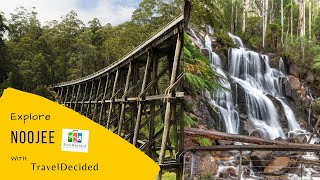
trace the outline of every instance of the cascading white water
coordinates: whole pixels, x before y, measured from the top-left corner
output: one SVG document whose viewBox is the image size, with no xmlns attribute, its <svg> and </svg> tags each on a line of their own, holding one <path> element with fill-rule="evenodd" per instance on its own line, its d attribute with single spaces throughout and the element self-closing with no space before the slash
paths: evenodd
<svg viewBox="0 0 320 180">
<path fill-rule="evenodd" d="M 279 64 L 279 70 L 270 67 L 269 62 L 269 57 L 252 51 L 248 51 L 242 47 L 244 47 L 240 38 L 230 34 L 229 35 L 240 48 L 229 48 L 229 73 L 234 81 L 238 83 L 242 87 L 246 94 L 246 98 L 247 112 L 250 120 L 255 127 L 255 130 L 260 132 L 264 138 L 273 139 L 278 137 L 285 138 L 285 136 L 280 124 L 277 111 L 273 103 L 267 95 L 267 94 L 275 97 L 282 104 L 289 127 L 291 131 L 300 129 L 300 127 L 296 120 L 293 112 L 289 106 L 279 98 L 283 98 L 282 91 L 282 84 L 281 80 L 284 75 L 284 66 L 282 58 Z"/>
<path fill-rule="evenodd" d="M 299 130 L 301 129 L 300 125 L 297 123 L 294 113 L 290 107 L 282 100 L 280 98 L 276 97 L 276 98 L 281 104 L 287 120 L 288 120 L 288 126 L 289 130 L 295 132 L 293 131 Z"/>
<path fill-rule="evenodd" d="M 211 103 L 217 108 L 221 116 L 225 123 L 226 132 L 234 134 L 237 134 L 239 131 L 239 117 L 238 113 L 235 109 L 235 104 L 231 91 L 231 86 L 229 82 L 225 81 L 226 82 L 222 82 L 222 86 L 227 89 L 230 91 L 228 91 L 222 90 L 216 93 L 212 99 L 211 98 Z M 210 62 L 214 69 L 215 67 L 217 71 L 217 72 L 226 79 L 227 79 L 227 75 L 223 72 L 222 67 L 221 60 L 219 56 L 216 53 L 212 52 L 212 45 L 211 40 L 207 34 L 205 37 L 205 46 L 206 48 L 209 52 L 209 58 Z"/>
<path fill-rule="evenodd" d="M 285 65 L 283 60 L 284 59 L 280 58 L 279 63 L 279 70 L 281 73 L 285 75 L 286 73 Z"/>
<path fill-rule="evenodd" d="M 236 86 L 240 86 L 244 90 L 247 109 L 247 114 L 251 123 L 255 129 L 251 131 L 258 131 L 264 138 L 273 139 L 280 137 L 282 138 L 286 138 L 285 134 L 282 129 L 280 123 L 277 110 L 272 101 L 275 100 L 279 102 L 285 112 L 285 116 L 288 122 L 288 129 L 292 132 L 300 129 L 300 127 L 296 120 L 293 112 L 289 106 L 285 102 L 282 90 L 282 80 L 285 75 L 285 68 L 283 60 L 280 59 L 278 68 L 276 69 L 270 67 L 269 62 L 269 57 L 253 51 L 246 50 L 242 40 L 238 37 L 229 33 L 229 34 L 232 39 L 240 48 L 230 48 L 228 56 L 228 68 L 227 72 L 230 76 L 227 76 L 223 69 L 220 57 L 213 51 L 211 39 L 208 34 L 204 37 L 204 41 L 201 40 L 193 30 L 190 31 L 198 42 L 202 44 L 209 52 L 209 59 L 211 64 L 221 76 L 236 82 Z M 223 121 L 224 121 L 226 132 L 235 134 L 239 132 L 240 120 L 236 107 L 236 103 L 231 90 L 231 85 L 228 81 L 224 81 L 221 86 L 231 91 L 222 91 L 218 92 L 211 98 L 211 102 L 218 110 Z M 274 97 L 272 100 L 268 96 Z M 235 94 L 237 98 L 237 92 Z"/>
<path fill-rule="evenodd" d="M 191 33 L 196 40 L 200 45 L 203 45 L 202 41 L 200 39 L 194 31 L 193 29 L 190 29 Z"/>
<path fill-rule="evenodd" d="M 242 38 L 238 38 L 240 37 L 234 35 L 230 33 L 228 33 L 228 34 L 234 42 L 235 43 L 236 43 L 238 47 L 242 48 L 246 48 L 245 47 L 241 39 Z"/>
</svg>

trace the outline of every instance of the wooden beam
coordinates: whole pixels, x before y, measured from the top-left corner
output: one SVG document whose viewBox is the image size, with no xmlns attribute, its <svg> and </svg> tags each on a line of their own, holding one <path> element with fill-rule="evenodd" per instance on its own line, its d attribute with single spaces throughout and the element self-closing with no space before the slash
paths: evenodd
<svg viewBox="0 0 320 180">
<path fill-rule="evenodd" d="M 86 82 L 85 89 L 83 96 L 82 102 L 81 103 L 80 114 L 84 113 L 83 112 L 84 101 L 86 97 L 87 90 L 88 82 Z"/>
<path fill-rule="evenodd" d="M 252 151 L 256 150 L 261 151 L 295 151 L 300 152 L 298 151 L 311 152 L 319 152 L 320 150 L 320 145 L 296 144 L 292 143 L 289 145 L 226 145 L 206 146 L 199 146 L 187 148 L 185 149 L 184 153 L 188 152 L 192 152 L 211 151 L 230 151 L 234 150 L 245 151 Z"/>
<path fill-rule="evenodd" d="M 116 82 L 118 82 L 119 74 L 119 69 L 117 69 L 115 78 L 113 86 L 112 95 L 110 99 L 112 100 L 113 99 L 116 92 L 116 88 L 118 83 Z M 111 117 L 112 113 L 113 103 L 114 102 L 110 102 L 110 105 L 108 114 L 107 129 L 109 128 L 110 124 Z"/>
<path fill-rule="evenodd" d="M 72 87 L 72 91 L 71 95 L 70 102 L 73 102 L 74 101 L 74 97 L 75 87 L 77 86 L 73 85 Z M 71 108 L 72 104 L 73 103 L 69 103 L 69 108 L 73 109 L 72 108 L 72 106 Z"/>
<path fill-rule="evenodd" d="M 151 96 L 148 96 L 144 97 L 144 100 L 140 100 L 141 102 L 156 101 L 163 101 L 165 99 L 180 99 L 184 97 L 184 92 L 176 92 L 174 97 L 173 94 L 163 94 Z M 135 102 L 140 101 L 138 100 L 142 98 L 136 97 L 129 97 L 131 98 L 123 99 L 118 99 L 108 100 L 102 101 L 104 100 L 98 101 L 90 101 L 93 103 L 101 103 L 107 104 L 112 102 L 116 103 L 131 102 Z M 87 101 L 83 101 L 84 104 L 88 104 L 91 102 Z M 68 103 L 70 102 L 65 102 Z"/>
<path fill-rule="evenodd" d="M 162 164 L 164 161 L 167 144 L 169 136 L 169 132 L 171 115 L 171 102 L 169 101 L 167 101 L 166 106 L 165 118 L 164 123 L 164 129 L 163 133 L 162 140 L 161 148 L 159 158 L 159 164 Z M 175 52 L 174 59 L 171 76 L 170 82 L 170 86 L 171 86 L 175 83 L 177 75 L 179 62 L 181 51 L 182 44 L 182 40 L 183 36 L 181 38 L 181 34 L 179 32 L 177 39 Z M 158 176 L 157 179 L 161 179 L 161 171 Z"/>
<path fill-rule="evenodd" d="M 75 104 L 73 109 L 76 110 L 77 104 L 78 104 L 79 96 L 81 88 L 81 84 L 79 84 L 78 87 L 77 93 L 75 101 Z"/>
<path fill-rule="evenodd" d="M 103 115 L 104 113 L 103 112 L 105 108 L 104 105 L 105 103 L 104 102 L 106 98 L 107 90 L 109 86 L 108 84 L 109 84 L 110 75 L 108 72 L 106 79 L 106 81 L 104 89 L 102 101 L 100 102 L 101 104 L 101 106 L 99 118 L 99 124 L 101 125 L 105 125 L 101 123 L 102 120 L 104 116 Z"/>
<path fill-rule="evenodd" d="M 284 145 L 295 144 L 281 141 L 270 140 L 256 137 L 240 135 L 236 134 L 231 134 L 217 131 L 213 130 L 207 130 L 195 128 L 185 128 L 185 134 L 189 136 L 196 137 L 204 137 L 213 140 L 222 140 L 236 142 L 240 142 L 257 144 L 264 145 Z"/>
<path fill-rule="evenodd" d="M 160 72 L 160 74 L 161 75 L 157 76 L 158 72 L 158 60 L 155 55 L 154 55 L 152 59 L 152 75 L 151 79 L 152 79 L 150 84 L 151 88 L 150 91 L 150 95 L 156 95 L 156 90 L 159 78 L 162 76 Z M 155 132 L 155 116 L 156 118 L 155 109 L 156 107 L 154 103 L 151 103 L 150 108 L 150 114 L 149 133 L 149 142 L 152 139 Z M 154 143 L 150 145 L 148 149 L 148 155 L 153 159 L 154 155 L 153 151 L 154 147 Z M 167 71 L 165 69 L 169 66 L 166 66 L 162 72 L 163 72 Z M 148 88 L 149 87 L 145 88 L 148 89 Z"/>
<path fill-rule="evenodd" d="M 122 127 L 125 116 L 125 108 L 126 104 L 127 103 L 123 102 L 121 107 L 120 118 L 118 125 L 118 135 L 120 135 L 122 130 Z M 126 100 L 126 96 L 125 96 L 127 93 L 129 86 L 132 70 L 132 64 L 129 64 L 129 67 L 127 75 L 126 80 L 124 91 L 124 97 L 123 95 L 122 99 Z"/>
<path fill-rule="evenodd" d="M 142 103 L 140 100 L 139 102 L 137 116 L 135 127 L 133 142 L 133 145 L 136 146 L 137 144 L 138 137 L 139 133 L 139 128 L 141 120 L 142 114 L 142 107 L 143 109 Z M 146 87 L 148 71 L 149 71 L 150 61 L 152 57 L 151 56 L 151 50 L 149 50 L 148 53 L 147 61 L 146 63 L 144 76 L 141 89 L 141 93 L 143 93 L 143 92 Z"/>
<path fill-rule="evenodd" d="M 92 81 L 91 90 L 90 89 L 89 101 L 88 99 L 89 103 L 87 105 L 86 115 L 88 118 L 89 114 L 89 110 L 91 110 L 91 104 L 93 91 L 94 87 L 94 82 L 96 81 Z"/>
<path fill-rule="evenodd" d="M 66 102 L 68 98 L 69 91 L 69 87 L 69 86 L 65 88 L 67 88 L 66 95 L 65 95 L 63 104 L 66 105 Z"/>
<path fill-rule="evenodd" d="M 97 101 L 97 99 L 98 99 L 101 86 L 101 81 L 102 81 L 100 77 L 99 80 L 99 81 L 95 96 L 95 101 Z M 96 121 L 97 108 L 98 102 L 96 102 L 94 103 L 93 116 L 93 120 Z"/>
</svg>

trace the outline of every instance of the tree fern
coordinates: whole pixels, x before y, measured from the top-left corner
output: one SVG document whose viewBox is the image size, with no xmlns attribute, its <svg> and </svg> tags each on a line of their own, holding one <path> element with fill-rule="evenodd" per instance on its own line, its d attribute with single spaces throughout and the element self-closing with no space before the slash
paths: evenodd
<svg viewBox="0 0 320 180">
<path fill-rule="evenodd" d="M 188 86 L 189 94 L 194 95 L 200 92 L 207 91 L 213 92 L 219 90 L 224 89 L 220 84 L 221 82 L 226 80 L 221 76 L 221 75 L 216 72 L 214 67 L 210 66 L 208 59 L 192 44 L 187 35 L 185 35 L 184 38 L 184 43 L 182 59 L 184 60 L 184 69 L 185 79 Z"/>
<path fill-rule="evenodd" d="M 313 68 L 318 71 L 320 71 L 320 54 L 319 54 L 315 57 L 314 61 Z"/>
</svg>

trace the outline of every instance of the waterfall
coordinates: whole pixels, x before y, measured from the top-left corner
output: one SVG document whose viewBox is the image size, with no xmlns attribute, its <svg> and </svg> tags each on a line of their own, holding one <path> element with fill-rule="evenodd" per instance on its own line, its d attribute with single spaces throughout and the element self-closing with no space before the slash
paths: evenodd
<svg viewBox="0 0 320 180">
<path fill-rule="evenodd" d="M 280 124 L 277 111 L 271 100 L 263 93 L 262 88 L 258 89 L 250 84 L 250 82 L 234 77 L 232 78 L 243 88 L 246 93 L 246 98 L 245 96 L 246 101 L 247 111 L 249 118 L 251 122 L 255 127 L 258 132 L 260 132 L 263 137 L 269 139 L 274 139 L 278 137 L 285 138 L 285 136 Z"/>
<path fill-rule="evenodd" d="M 275 106 L 271 100 L 267 95 L 273 96 L 277 100 L 280 102 L 285 112 L 285 114 L 290 130 L 293 131 L 300 129 L 300 127 L 296 120 L 293 112 L 289 106 L 279 98 L 283 98 L 282 87 L 282 78 L 284 75 L 284 64 L 282 58 L 279 62 L 279 70 L 270 67 L 269 62 L 269 57 L 253 51 L 248 51 L 242 47 L 244 46 L 240 38 L 231 34 L 229 34 L 232 39 L 240 48 L 230 48 L 228 55 L 228 63 L 229 68 L 228 71 L 234 81 L 242 87 L 245 92 L 246 97 L 245 98 L 247 113 L 250 121 L 255 128 L 253 131 L 258 131 L 263 138 L 274 139 L 279 137 L 286 138 L 281 127 L 277 111 Z"/>
<path fill-rule="evenodd" d="M 286 71 L 284 62 L 282 58 L 280 58 L 279 63 L 279 70 L 282 74 L 286 74 Z"/>
<path fill-rule="evenodd" d="M 204 45 L 203 44 L 201 40 L 194 31 L 193 29 L 190 29 L 192 35 L 200 45 Z"/>
<path fill-rule="evenodd" d="M 237 91 L 234 98 L 230 82 L 234 82 L 237 90 L 241 88 L 245 94 L 246 113 L 248 117 L 249 122 L 253 125 L 253 129 L 248 133 L 257 132 L 264 138 L 271 139 L 275 139 L 279 137 L 285 139 L 286 137 L 280 122 L 278 112 L 275 105 L 276 101 L 280 104 L 283 111 L 284 111 L 290 133 L 301 129 L 296 120 L 294 113 L 288 104 L 286 104 L 285 97 L 283 96 L 282 81 L 285 76 L 285 66 L 282 57 L 280 60 L 277 68 L 271 68 L 269 62 L 269 57 L 253 51 L 246 50 L 244 44 L 240 38 L 229 33 L 229 35 L 239 48 L 229 48 L 228 53 L 228 63 L 227 68 L 224 72 L 220 57 L 213 51 L 212 42 L 208 34 L 204 38 L 204 42 L 199 38 L 195 32 L 191 28 L 191 33 L 197 41 L 202 43 L 209 53 L 209 62 L 219 75 L 229 80 L 222 82 L 222 86 L 228 90 L 222 90 L 213 94 L 208 93 L 210 97 L 211 103 L 218 111 L 221 119 L 224 123 L 226 132 L 234 134 L 239 134 L 240 120 L 239 113 L 237 110 L 237 103 L 235 97 L 238 98 Z"/>
<path fill-rule="evenodd" d="M 234 42 L 238 47 L 245 48 L 245 46 L 244 46 L 242 41 L 241 38 L 230 33 L 228 33 L 228 34 Z"/>
<path fill-rule="evenodd" d="M 277 100 L 281 103 L 283 108 L 284 108 L 284 112 L 287 120 L 288 122 L 288 126 L 290 131 L 294 131 L 299 130 L 301 129 L 299 124 L 297 123 L 294 113 L 290 107 L 283 101 L 280 98 L 276 97 Z"/>
<path fill-rule="evenodd" d="M 222 82 L 222 86 L 225 88 L 229 90 L 230 91 L 222 90 L 220 91 L 215 94 L 213 98 L 211 98 L 211 103 L 217 108 L 219 112 L 221 117 L 225 123 L 226 132 L 234 134 L 238 134 L 239 130 L 239 117 L 238 113 L 235 109 L 235 104 L 231 91 L 231 86 L 230 84 L 227 80 L 226 82 Z M 220 57 L 214 52 L 212 52 L 212 44 L 211 40 L 207 34 L 205 37 L 205 46 L 206 48 L 209 52 L 209 60 L 211 65 L 216 69 L 217 73 L 218 73 L 226 79 L 228 78 L 222 69 L 222 66 Z"/>
</svg>

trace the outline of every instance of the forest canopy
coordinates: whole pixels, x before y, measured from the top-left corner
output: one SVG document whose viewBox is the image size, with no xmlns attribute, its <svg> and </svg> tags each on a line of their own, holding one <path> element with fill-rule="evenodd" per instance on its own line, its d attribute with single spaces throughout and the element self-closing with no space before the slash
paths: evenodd
<svg viewBox="0 0 320 180">
<path fill-rule="evenodd" d="M 101 24 L 99 19 L 95 18 L 88 22 L 82 22 L 78 17 L 77 12 L 71 11 L 59 20 L 53 20 L 47 23 L 41 23 L 38 18 L 36 9 L 27 9 L 23 7 L 18 7 L 15 11 L 10 14 L 10 18 L 6 19 L 0 11 L 0 95 L 5 87 L 13 87 L 25 91 L 38 94 L 46 97 L 50 97 L 50 93 L 48 87 L 53 84 L 78 78 L 88 75 L 105 67 L 117 60 L 144 41 L 160 28 L 182 13 L 182 8 L 181 3 L 175 2 L 166 2 L 155 0 L 144 0 L 134 12 L 131 20 L 116 26 L 109 24 Z"/>
</svg>

